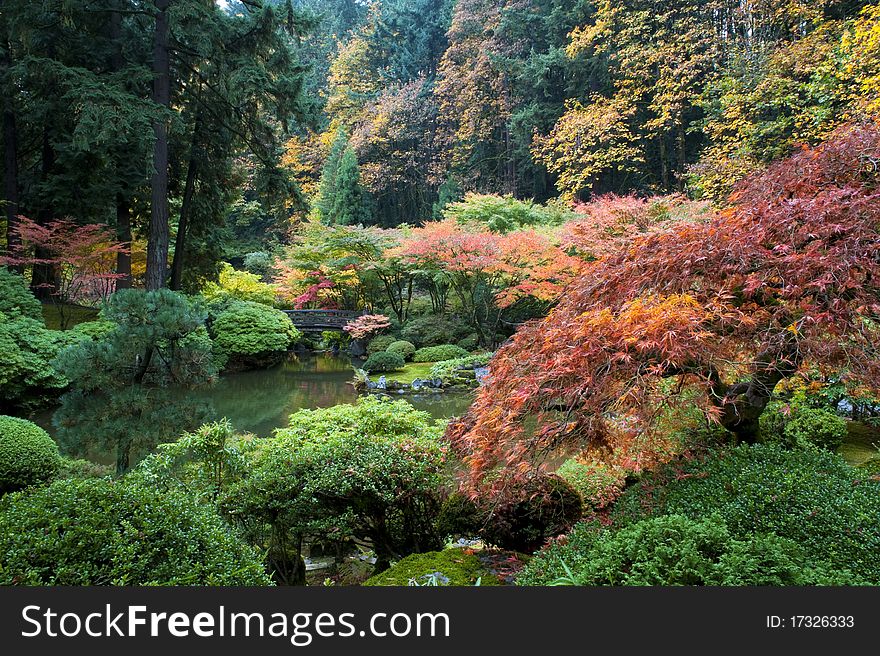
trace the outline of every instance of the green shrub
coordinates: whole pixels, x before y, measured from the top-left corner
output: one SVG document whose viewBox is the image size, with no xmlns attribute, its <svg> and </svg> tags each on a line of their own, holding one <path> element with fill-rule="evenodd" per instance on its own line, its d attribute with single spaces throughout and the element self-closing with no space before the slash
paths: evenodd
<svg viewBox="0 0 880 656">
<path fill-rule="evenodd" d="M 444 550 L 410 555 L 397 562 L 389 569 L 366 580 L 362 585 L 369 586 L 406 586 L 410 585 L 475 586 L 478 581 L 481 586 L 492 585 L 499 585 L 498 579 L 485 568 L 477 556 L 466 553 L 458 548 L 449 548 Z"/>
<path fill-rule="evenodd" d="M 32 422 L 19 418 L 0 415 L 0 494 L 15 491 L 31 485 L 47 481 L 55 475 L 61 464 L 60 456 L 57 445 L 44 430 Z"/>
<path fill-rule="evenodd" d="M 42 322 L 42 308 L 40 303 L 29 290 L 24 278 L 10 271 L 4 267 L 0 266 L 0 312 L 8 318 L 25 317 Z"/>
<path fill-rule="evenodd" d="M 451 343 L 467 338 L 473 334 L 473 327 L 466 322 L 457 317 L 428 314 L 423 316 L 410 319 L 400 330 L 401 338 L 410 342 L 421 348 Z"/>
<path fill-rule="evenodd" d="M 266 585 L 270 582 L 262 567 L 258 553 L 240 541 L 209 506 L 196 503 L 185 495 L 134 484 L 124 480 L 92 479 L 88 480 L 61 480 L 35 490 L 7 495 L 0 502 L 0 584 L 47 585 Z"/>
<path fill-rule="evenodd" d="M 232 301 L 214 307 L 209 329 L 215 349 L 227 358 L 255 366 L 275 363 L 301 335 L 284 312 L 261 304 L 244 301 Z M 264 364 L 263 357 L 268 360 Z"/>
<path fill-rule="evenodd" d="M 476 334 L 472 334 L 462 339 L 457 341 L 456 345 L 461 348 L 469 352 L 474 350 L 479 347 L 479 338 Z"/>
<path fill-rule="evenodd" d="M 680 515 L 668 515 L 644 520 L 619 530 L 606 530 L 585 522 L 575 527 L 565 543 L 554 545 L 536 555 L 521 572 L 517 582 L 521 585 L 565 584 L 611 586 L 714 585 L 736 586 L 763 585 L 851 584 L 859 582 L 848 572 L 838 572 L 824 564 L 820 568 L 804 564 L 805 554 L 793 541 L 773 535 L 750 535 L 740 539 L 734 538 L 723 520 L 716 515 L 697 520 Z"/>
<path fill-rule="evenodd" d="M 56 476 L 57 479 L 86 479 L 101 478 L 112 476 L 115 469 L 111 466 L 97 463 L 83 459 L 73 459 L 62 455 L 60 467 Z"/>
<path fill-rule="evenodd" d="M 453 344 L 445 344 L 437 346 L 419 348 L 413 355 L 413 361 L 419 363 L 441 362 L 442 361 L 465 357 L 469 355 L 467 351 Z"/>
<path fill-rule="evenodd" d="M 398 371 L 405 368 L 405 361 L 402 355 L 396 352 L 385 351 L 370 355 L 362 367 L 367 373 L 376 373 Z"/>
<path fill-rule="evenodd" d="M 800 447 L 811 445 L 831 451 L 837 451 L 847 434 L 847 421 L 827 409 L 815 408 L 798 403 L 789 403 L 775 402 L 770 404 L 760 418 L 762 441 L 779 441 L 792 447 Z"/>
<path fill-rule="evenodd" d="M 25 316 L 10 318 L 0 312 L 0 399 L 0 405 L 24 408 L 36 407 L 57 396 L 68 384 L 68 379 L 51 364 L 64 347 L 83 337 L 71 331 L 54 331 L 46 329 L 42 322 Z"/>
<path fill-rule="evenodd" d="M 473 369 L 477 367 L 482 367 L 487 365 L 494 353 L 482 353 L 453 359 L 441 361 L 434 363 L 430 371 L 430 377 L 433 379 L 439 378 L 445 383 L 449 383 L 453 381 L 459 371 L 466 369 Z"/>
<path fill-rule="evenodd" d="M 880 457 L 874 457 L 858 465 L 857 468 L 869 476 L 880 478 Z"/>
<path fill-rule="evenodd" d="M 110 321 L 101 319 L 97 320 L 80 323 L 71 329 L 71 332 L 83 337 L 87 337 L 91 339 L 100 339 L 108 334 L 116 328 L 116 324 Z"/>
<path fill-rule="evenodd" d="M 478 194 L 468 193 L 464 200 L 447 205 L 443 213 L 444 218 L 453 219 L 461 224 L 474 224 L 485 227 L 495 233 L 505 233 L 530 227 L 560 225 L 572 217 L 572 212 L 561 205 L 542 206 L 531 201 L 522 201 L 509 196 L 501 196 L 489 194 Z"/>
<path fill-rule="evenodd" d="M 437 521 L 438 531 L 441 536 L 452 538 L 473 538 L 479 535 L 486 519 L 486 513 L 481 510 L 474 501 L 467 496 L 459 492 L 454 492 L 446 497 L 441 505 Z"/>
<path fill-rule="evenodd" d="M 269 306 L 273 306 L 275 301 L 275 289 L 270 285 L 262 282 L 259 276 L 249 272 L 235 270 L 230 264 L 224 264 L 221 269 L 216 283 L 212 282 L 207 284 L 202 291 L 202 295 L 209 301 L 237 300 L 251 302 Z"/>
<path fill-rule="evenodd" d="M 393 335 L 379 335 L 370 340 L 367 346 L 367 353 L 370 355 L 378 353 L 385 352 L 390 345 L 398 341 Z"/>
<path fill-rule="evenodd" d="M 615 499 L 619 494 L 622 488 L 626 474 L 622 469 L 612 467 L 599 461 L 585 462 L 575 459 L 568 459 L 560 466 L 556 473 L 580 493 L 585 502 L 597 508 L 602 508 Z"/>
<path fill-rule="evenodd" d="M 399 354 L 406 360 L 411 360 L 416 351 L 416 347 L 410 342 L 403 340 L 399 340 L 392 343 L 387 347 L 386 352 Z"/>
<path fill-rule="evenodd" d="M 617 524 L 635 523 L 647 515 L 680 514 L 696 519 L 715 512 L 725 520 L 732 535 L 738 539 L 753 534 L 773 533 L 794 540 L 815 563 L 826 562 L 835 567 L 850 570 L 860 577 L 875 584 L 880 581 L 880 481 L 865 477 L 859 469 L 850 466 L 838 455 L 815 449 L 788 450 L 777 444 L 760 444 L 752 446 L 744 445 L 722 453 L 666 467 L 653 474 L 645 475 L 640 483 L 627 489 L 614 506 L 612 517 Z"/>
<path fill-rule="evenodd" d="M 269 253 L 261 251 L 257 251 L 246 254 L 243 259 L 243 265 L 246 271 L 261 278 L 267 276 L 270 272 L 272 268 L 272 257 Z"/>
<path fill-rule="evenodd" d="M 427 413 L 417 411 L 406 402 L 364 397 L 355 405 L 344 404 L 325 409 L 300 411 L 291 416 L 288 428 L 276 430 L 276 437 L 261 440 L 245 477 L 228 488 L 221 498 L 221 508 L 242 526 L 254 544 L 269 554 L 277 579 L 289 583 L 302 583 L 304 575 L 297 546 L 302 539 L 333 544 L 353 537 L 373 544 L 377 557 L 377 572 L 388 566 L 391 560 L 413 553 L 439 548 L 441 544 L 435 524 L 443 478 L 443 455 L 439 440 L 442 430 Z"/>
<path fill-rule="evenodd" d="M 483 513 L 481 535 L 490 543 L 502 548 L 529 553 L 540 547 L 550 538 L 566 532 L 580 519 L 583 513 L 583 504 L 580 494 L 567 483 L 556 476 L 542 476 L 528 481 L 506 491 L 502 499 L 489 499 L 477 504 Z"/>
</svg>

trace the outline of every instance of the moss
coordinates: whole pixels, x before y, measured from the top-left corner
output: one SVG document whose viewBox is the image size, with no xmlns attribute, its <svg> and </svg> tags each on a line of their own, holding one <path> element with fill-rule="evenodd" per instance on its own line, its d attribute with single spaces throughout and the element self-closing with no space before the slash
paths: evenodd
<svg viewBox="0 0 880 656">
<path fill-rule="evenodd" d="M 500 584 L 495 576 L 485 569 L 479 558 L 458 548 L 450 548 L 443 550 L 410 555 L 404 558 L 387 570 L 368 579 L 363 584 L 369 586 L 408 586 L 411 579 L 424 586 L 427 577 L 434 573 L 438 572 L 449 581 L 444 585 L 455 586 L 474 586 L 479 578 L 481 586 L 495 586 Z"/>
<path fill-rule="evenodd" d="M 398 372 L 393 372 L 385 374 L 387 381 L 393 381 L 401 383 L 410 384 L 417 379 L 425 380 L 430 378 L 432 363 L 411 363 L 406 365 L 404 369 Z"/>
</svg>

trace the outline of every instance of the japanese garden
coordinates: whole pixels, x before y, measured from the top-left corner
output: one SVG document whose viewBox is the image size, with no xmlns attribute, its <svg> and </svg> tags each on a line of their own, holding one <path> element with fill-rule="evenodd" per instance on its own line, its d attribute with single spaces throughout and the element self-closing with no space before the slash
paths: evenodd
<svg viewBox="0 0 880 656">
<path fill-rule="evenodd" d="M 880 3 L 857 0 L 7 0 L 0 8 L 3 186 L 0 219 L 0 585 L 149 586 L 880 586 Z"/>
</svg>

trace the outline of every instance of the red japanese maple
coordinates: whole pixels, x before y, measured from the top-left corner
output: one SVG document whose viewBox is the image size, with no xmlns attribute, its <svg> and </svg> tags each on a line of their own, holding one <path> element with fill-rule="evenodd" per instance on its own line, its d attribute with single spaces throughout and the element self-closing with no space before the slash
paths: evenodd
<svg viewBox="0 0 880 656">
<path fill-rule="evenodd" d="M 469 413 L 448 430 L 453 445 L 467 462 L 473 487 L 527 475 L 551 453 L 629 447 L 638 436 L 645 445 L 658 424 L 659 408 L 696 404 L 711 418 L 747 442 L 757 438 L 758 420 L 778 382 L 795 374 L 805 363 L 846 368 L 853 379 L 873 389 L 880 389 L 880 232 L 880 133 L 875 125 L 841 127 L 823 146 L 805 149 L 744 182 L 731 199 L 733 206 L 706 222 L 682 223 L 636 238 L 590 266 L 546 319 L 526 325 L 492 359 L 492 381 L 481 389 Z"/>
</svg>

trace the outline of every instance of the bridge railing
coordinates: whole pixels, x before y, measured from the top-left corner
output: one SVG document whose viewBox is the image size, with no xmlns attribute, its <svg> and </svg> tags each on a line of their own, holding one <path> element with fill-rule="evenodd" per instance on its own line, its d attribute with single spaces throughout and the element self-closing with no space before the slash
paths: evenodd
<svg viewBox="0 0 880 656">
<path fill-rule="evenodd" d="M 362 312 L 339 310 L 318 310 L 282 310 L 298 328 L 319 327 L 326 327 L 341 328 L 351 321 L 362 315 Z"/>
</svg>

